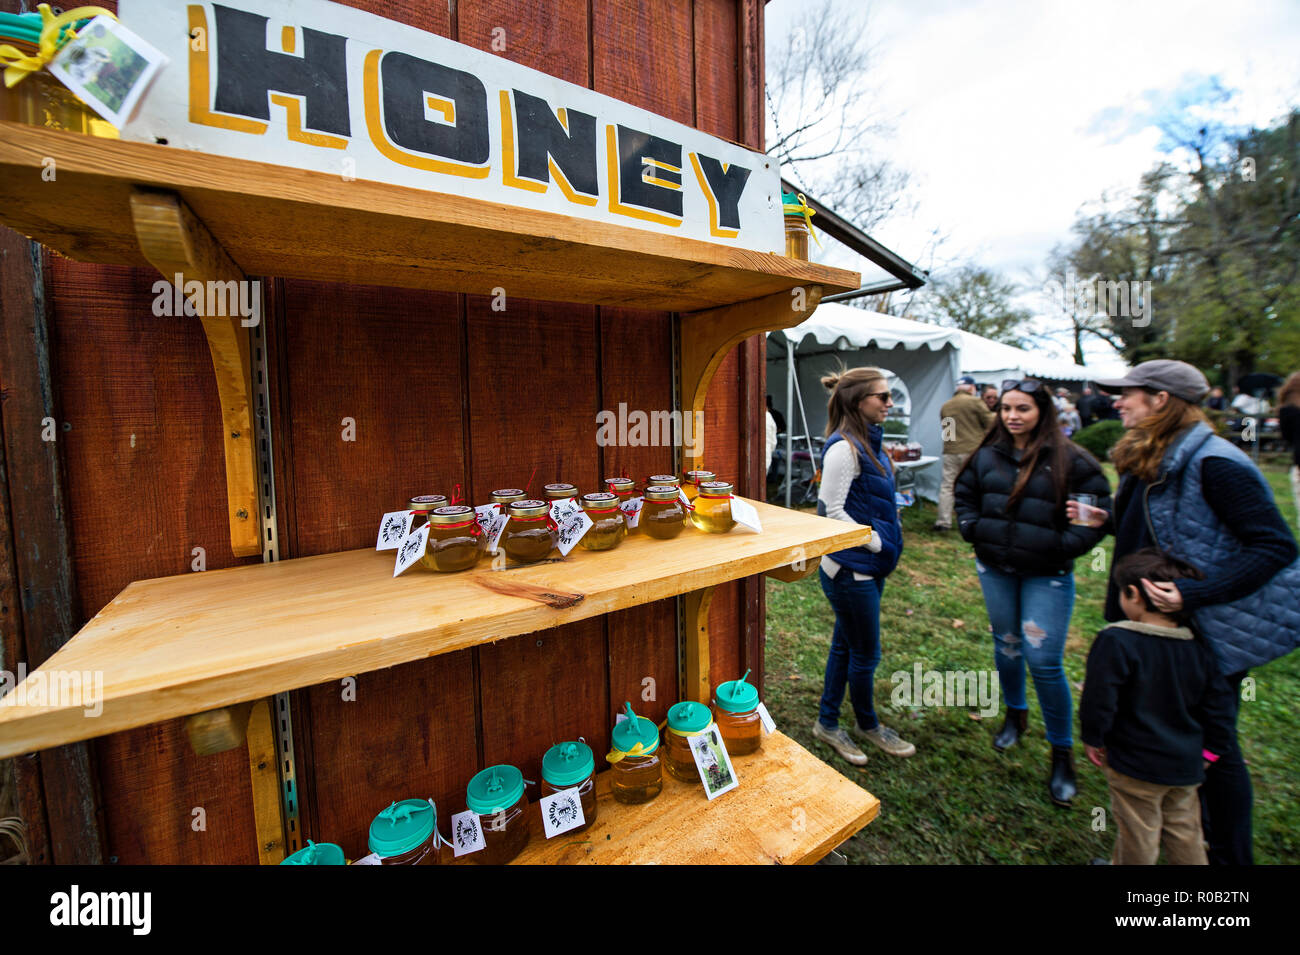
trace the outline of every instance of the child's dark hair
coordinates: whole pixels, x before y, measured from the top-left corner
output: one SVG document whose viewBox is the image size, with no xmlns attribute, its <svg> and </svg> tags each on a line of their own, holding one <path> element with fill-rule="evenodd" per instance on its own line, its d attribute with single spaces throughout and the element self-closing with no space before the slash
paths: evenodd
<svg viewBox="0 0 1300 955">
<path fill-rule="evenodd" d="M 1156 613 L 1165 613 L 1154 605 L 1141 583 L 1143 577 L 1156 583 L 1171 582 L 1181 579 L 1204 580 L 1204 574 L 1196 567 L 1158 548 L 1148 546 L 1122 558 L 1115 566 L 1112 579 L 1122 595 L 1130 585 L 1135 587 L 1147 610 Z M 1164 614 L 1180 625 L 1187 624 L 1191 614 L 1186 609 Z"/>
</svg>

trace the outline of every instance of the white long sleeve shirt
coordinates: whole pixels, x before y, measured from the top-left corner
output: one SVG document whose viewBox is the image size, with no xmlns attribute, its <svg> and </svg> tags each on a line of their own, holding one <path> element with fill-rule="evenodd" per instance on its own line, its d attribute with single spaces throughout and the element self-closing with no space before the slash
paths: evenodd
<svg viewBox="0 0 1300 955">
<path fill-rule="evenodd" d="M 825 508 L 826 516 L 833 519 L 857 523 L 844 509 L 851 485 L 861 472 L 856 450 L 848 440 L 837 441 L 825 454 L 819 498 Z M 820 567 L 829 577 L 834 578 L 842 567 L 828 555 L 821 558 Z M 868 550 L 879 553 L 881 546 L 880 538 L 873 533 L 870 541 L 865 544 Z M 871 576 L 854 571 L 854 580 L 870 580 Z"/>
</svg>

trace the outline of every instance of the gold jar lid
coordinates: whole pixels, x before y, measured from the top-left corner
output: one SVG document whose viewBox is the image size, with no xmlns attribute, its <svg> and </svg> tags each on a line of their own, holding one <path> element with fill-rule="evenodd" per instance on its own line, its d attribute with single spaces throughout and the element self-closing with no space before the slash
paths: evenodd
<svg viewBox="0 0 1300 955">
<path fill-rule="evenodd" d="M 408 507 L 409 510 L 429 511 L 447 505 L 448 501 L 445 495 L 435 494 L 428 494 L 416 496 L 410 499 Z"/>
<path fill-rule="evenodd" d="M 669 501 L 678 499 L 680 492 L 678 487 L 670 485 L 653 485 L 645 487 L 645 499 L 653 501 Z"/>
<path fill-rule="evenodd" d="M 471 507 L 464 505 L 450 505 L 437 508 L 430 512 L 429 517 L 430 524 L 459 524 L 474 519 L 474 512 Z"/>
<path fill-rule="evenodd" d="M 713 497 L 726 497 L 731 495 L 733 491 L 733 486 L 731 483 L 722 481 L 706 481 L 699 485 L 700 494 L 704 496 Z"/>
<path fill-rule="evenodd" d="M 617 494 L 626 494 L 635 488 L 635 480 L 625 477 L 616 477 L 612 478 L 606 478 L 604 482 L 607 488 Z"/>
<path fill-rule="evenodd" d="M 509 514 L 513 517 L 539 517 L 549 513 L 550 506 L 548 502 L 534 499 L 526 499 L 513 502 L 509 505 Z"/>
<path fill-rule="evenodd" d="M 618 495 L 608 492 L 593 492 L 582 496 L 581 501 L 584 510 L 612 510 L 618 506 Z"/>
<path fill-rule="evenodd" d="M 577 496 L 577 490 L 576 486 L 566 483 L 546 484 L 543 489 L 549 499 L 553 500 L 558 499 L 564 499 Z"/>
<path fill-rule="evenodd" d="M 490 495 L 490 503 L 506 504 L 526 498 L 526 490 L 515 488 L 493 490 Z"/>
<path fill-rule="evenodd" d="M 704 482 L 712 481 L 716 476 L 714 472 L 704 470 L 686 471 L 685 480 L 689 483 L 698 485 Z"/>
<path fill-rule="evenodd" d="M 652 475 L 647 478 L 647 485 L 664 486 L 669 486 L 676 487 L 680 485 L 680 480 L 676 475 L 670 474 L 660 474 L 658 475 Z"/>
</svg>

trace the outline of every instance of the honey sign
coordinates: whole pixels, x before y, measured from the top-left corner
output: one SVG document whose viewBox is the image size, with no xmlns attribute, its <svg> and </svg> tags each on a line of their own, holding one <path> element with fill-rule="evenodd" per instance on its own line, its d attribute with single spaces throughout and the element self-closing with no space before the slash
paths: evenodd
<svg viewBox="0 0 1300 955">
<path fill-rule="evenodd" d="M 503 55 L 495 55 L 364 12 L 321 0 L 250 0 L 188 4 L 174 0 L 120 0 L 120 20 L 170 58 L 122 132 L 124 138 L 339 175 L 346 180 L 374 180 L 628 226 L 764 252 L 783 251 L 779 170 L 770 158 L 681 124 L 510 61 L 510 37 L 500 38 Z M 586 56 L 586 36 L 574 36 L 575 56 Z"/>
</svg>

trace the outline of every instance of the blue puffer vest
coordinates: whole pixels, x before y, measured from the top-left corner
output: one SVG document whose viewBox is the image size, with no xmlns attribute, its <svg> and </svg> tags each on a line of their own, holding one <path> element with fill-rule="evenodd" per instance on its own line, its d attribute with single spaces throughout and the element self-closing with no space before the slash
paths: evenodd
<svg viewBox="0 0 1300 955">
<path fill-rule="evenodd" d="M 1242 466 L 1271 494 L 1263 477 L 1242 451 L 1218 436 L 1204 423 L 1197 423 L 1166 452 L 1159 477 L 1149 485 L 1144 503 L 1150 532 L 1157 543 L 1191 564 L 1205 569 L 1230 565 L 1242 546 L 1230 528 L 1222 523 L 1205 501 L 1202 485 L 1202 462 L 1211 457 L 1227 458 Z M 1300 558 L 1249 595 L 1234 602 L 1200 608 L 1193 613 L 1195 625 L 1208 640 L 1224 673 L 1236 673 L 1281 657 L 1300 645 Z"/>
<path fill-rule="evenodd" d="M 903 550 L 901 527 L 895 496 L 895 482 L 891 460 L 881 452 L 883 428 L 871 425 L 868 430 L 868 440 L 877 459 L 886 470 L 885 475 L 881 473 L 855 441 L 860 473 L 850 486 L 845 505 L 845 512 L 860 524 L 869 524 L 882 543 L 881 550 L 876 554 L 861 546 L 846 549 L 829 555 L 835 562 L 856 572 L 879 578 L 887 576 L 896 566 Z M 836 443 L 846 438 L 837 430 L 828 439 L 823 450 L 823 467 L 826 452 Z M 819 497 L 817 513 L 825 517 L 825 503 Z"/>
</svg>

